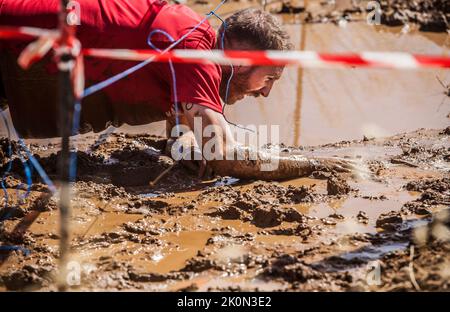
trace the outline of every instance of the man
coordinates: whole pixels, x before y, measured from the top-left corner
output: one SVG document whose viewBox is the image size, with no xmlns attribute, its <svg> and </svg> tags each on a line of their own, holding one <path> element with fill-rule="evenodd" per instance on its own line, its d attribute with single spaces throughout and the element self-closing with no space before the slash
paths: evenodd
<svg viewBox="0 0 450 312">
<path fill-rule="evenodd" d="M 236 144 L 223 114 L 222 101 L 231 105 L 246 96 L 268 96 L 275 81 L 279 79 L 283 71 L 283 67 L 236 67 L 228 89 L 227 84 L 232 72 L 231 66 L 221 66 L 214 64 L 174 64 L 174 72 L 177 83 L 175 88 L 169 63 L 151 63 L 144 68 L 100 91 L 83 99 L 81 116 L 80 133 L 101 131 L 111 125 L 117 127 L 123 124 L 140 125 L 167 119 L 168 130 L 172 129 L 176 120 L 187 127 L 179 141 L 202 146 L 210 139 L 197 134 L 193 140 L 195 117 L 200 121 L 202 129 L 214 127 L 217 158 L 200 161 L 200 176 L 210 167 L 218 174 L 245 178 L 278 179 L 307 175 L 314 170 L 319 162 L 301 158 L 290 158 L 264 154 Z M 153 48 L 163 50 L 196 26 L 203 18 L 184 5 L 171 5 L 159 0 L 100 0 L 96 1 L 78 0 L 80 24 L 77 28 L 77 36 L 84 48 L 139 49 L 149 49 L 148 41 Z M 25 72 L 17 66 L 17 55 L 27 44 L 17 42 L 4 42 L 0 45 L 2 78 L 14 126 L 23 137 L 53 137 L 58 135 L 58 117 L 56 68 L 50 55 Z M 175 49 L 201 49 L 208 50 L 221 48 L 223 34 L 224 48 L 228 50 L 288 50 L 291 46 L 287 35 L 273 16 L 260 10 L 248 9 L 234 14 L 226 20 L 226 27 L 222 26 L 217 36 L 208 22 L 201 24 L 184 40 L 177 45 Z M 0 24 L 49 28 L 57 28 L 58 0 L 0 0 Z M 134 62 L 85 58 L 85 74 L 88 87 L 134 66 Z M 343 169 L 344 163 L 333 160 L 322 160 L 322 165 Z M 277 167 L 272 170 L 264 170 L 264 160 L 269 162 L 276 160 Z M 237 155 L 232 159 L 224 159 L 226 154 Z M 178 109 L 179 116 L 174 115 Z"/>
</svg>

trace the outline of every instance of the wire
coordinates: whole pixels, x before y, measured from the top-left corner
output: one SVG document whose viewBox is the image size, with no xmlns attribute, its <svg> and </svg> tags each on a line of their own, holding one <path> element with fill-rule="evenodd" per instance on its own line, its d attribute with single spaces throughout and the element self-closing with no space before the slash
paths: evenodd
<svg viewBox="0 0 450 312">
<path fill-rule="evenodd" d="M 30 250 L 27 249 L 19 246 L 1 245 L 0 246 L 0 251 L 23 251 L 21 252 L 25 255 L 23 256 L 27 256 L 31 253 Z"/>
<path fill-rule="evenodd" d="M 28 158 L 28 160 L 31 164 L 36 170 L 44 182 L 44 183 L 48 185 L 51 192 L 56 193 L 57 191 L 55 186 L 35 157 L 33 156 L 28 148 L 24 142 L 20 137 L 19 133 L 16 132 L 18 139 L 19 137 L 18 141 L 19 147 L 24 151 Z M 9 145 L 11 145 L 11 134 L 9 128 L 9 124 L 5 115 L 5 111 L 1 109 L 0 113 L 5 124 L 5 126 L 8 130 Z M 30 180 L 31 174 L 31 169 L 26 172 L 28 182 Z M 4 177 L 11 169 L 11 165 L 8 165 L 8 168 L 4 175 L 2 179 L 3 184 Z M 12 147 L 8 146 L 8 150 L 11 151 L 10 155 L 12 156 Z"/>
<path fill-rule="evenodd" d="M 224 118 L 227 123 L 241 129 L 255 133 L 255 131 L 251 129 L 241 126 L 228 120 L 228 119 L 225 114 L 225 109 L 228 104 L 227 104 L 229 96 L 230 85 L 233 77 L 234 77 L 234 68 L 233 64 L 229 61 L 230 70 L 231 68 L 230 76 L 228 77 L 225 94 L 224 104 L 222 108 L 222 114 Z M 221 48 L 223 52 L 225 49 L 224 42 L 227 25 L 226 21 L 222 19 L 219 15 L 214 12 L 211 13 L 222 22 L 223 30 L 221 34 Z"/>
<path fill-rule="evenodd" d="M 230 85 L 232 79 L 234 75 L 234 67 L 230 60 L 229 64 L 231 69 L 230 76 L 227 81 L 227 83 L 225 97 L 224 102 L 225 104 L 225 106 L 228 101 Z M 221 34 L 221 48 L 223 52 L 225 47 L 224 45 L 225 33 L 226 33 L 227 25 L 226 21 L 223 20 L 218 14 L 214 13 L 211 13 L 222 22 L 223 30 Z"/>
<path fill-rule="evenodd" d="M 49 188 L 52 193 L 56 193 L 57 192 L 56 188 L 53 183 L 35 157 L 31 153 L 24 142 L 16 131 L 18 138 L 19 136 L 18 143 L 19 147 L 25 153 L 28 158 L 28 162 L 34 167 L 44 182 Z M 11 134 L 8 121 L 4 110 L 0 110 L 0 114 L 7 130 L 9 143 L 8 148 L 8 152 L 9 162 L 7 168 L 2 177 L 2 180 L 0 184 L 5 194 L 5 198 L 9 197 L 8 196 L 4 182 L 7 174 L 11 171 L 12 165 L 11 156 L 12 158 L 12 153 Z M 20 149 L 19 152 L 19 157 L 21 160 L 24 167 L 25 174 L 28 186 L 28 191 L 30 190 L 32 183 L 32 171 L 30 167 L 25 160 L 20 154 Z"/>
<path fill-rule="evenodd" d="M 25 194 L 21 195 L 20 195 L 19 191 L 22 189 L 23 183 L 20 183 L 16 188 L 16 195 L 18 199 L 17 201 L 17 205 L 8 210 L 7 201 L 5 204 L 5 209 L 4 207 L 5 214 L 0 218 L 0 222 L 10 219 L 13 214 L 14 211 L 18 208 L 25 203 L 26 198 L 29 196 L 31 189 L 32 183 L 31 172 L 30 168 L 27 164 L 25 159 L 23 157 L 19 151 L 19 157 L 23 165 L 26 178 L 28 187 L 27 188 Z"/>
<path fill-rule="evenodd" d="M 9 196 L 5 184 L 5 180 L 8 173 L 11 172 L 12 166 L 12 153 L 11 132 L 9 126 L 8 120 L 3 111 L 1 111 L 2 119 L 6 129 L 7 129 L 8 141 L 8 164 L 6 169 L 2 177 L 1 186 L 4 193 L 5 202 L 4 211 L 7 213 L 1 217 L 0 222 L 1 222 L 9 218 L 12 214 L 12 210 L 8 211 L 8 206 Z M 18 154 L 23 166 L 25 175 L 27 182 L 28 187 L 25 194 L 19 197 L 19 191 L 23 184 L 21 183 L 17 186 L 16 191 L 18 199 L 18 206 L 22 205 L 29 194 L 31 189 L 32 183 L 32 176 L 30 168 L 26 161 L 20 153 L 18 150 Z"/>
<path fill-rule="evenodd" d="M 78 134 L 80 121 L 81 109 L 81 100 L 77 99 L 75 103 L 74 108 L 72 124 L 72 136 L 74 136 Z M 73 151 L 72 150 L 70 154 L 69 167 L 69 182 L 75 182 L 76 178 L 77 170 L 77 150 Z"/>
<path fill-rule="evenodd" d="M 13 210 L 8 210 L 8 204 L 9 198 L 7 190 L 5 184 L 4 184 L 6 176 L 12 169 L 12 154 L 11 133 L 7 119 L 3 110 L 0 113 L 6 129 L 7 129 L 8 141 L 8 163 L 7 168 L 2 176 L 1 184 L 4 194 L 5 201 L 5 205 L 4 209 L 5 213 L 0 220 L 0 224 L 11 217 Z M 28 186 L 26 193 L 22 196 L 18 196 L 18 207 L 23 204 L 27 196 L 29 195 L 32 184 L 31 173 L 30 167 L 27 165 L 25 160 L 22 156 L 19 150 L 19 156 L 23 164 Z M 0 251 L 11 251 L 20 250 L 27 257 L 31 252 L 27 249 L 19 246 L 11 245 L 0 245 Z M 17 186 L 16 192 L 19 193 L 19 189 L 22 185 L 22 183 Z"/>
</svg>

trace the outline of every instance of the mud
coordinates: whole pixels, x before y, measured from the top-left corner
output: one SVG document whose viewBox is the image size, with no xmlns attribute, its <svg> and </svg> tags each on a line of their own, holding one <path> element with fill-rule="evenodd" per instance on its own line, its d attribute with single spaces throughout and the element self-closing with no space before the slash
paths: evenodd
<svg viewBox="0 0 450 312">
<path fill-rule="evenodd" d="M 448 1 L 440 0 L 403 1 L 399 0 L 394 1 L 381 1 L 382 17 L 382 23 L 391 26 L 396 26 L 405 25 L 408 23 L 415 23 L 420 25 L 420 31 L 443 32 L 449 31 L 450 27 L 449 21 L 450 15 L 450 5 Z"/>
<path fill-rule="evenodd" d="M 327 181 L 327 189 L 328 195 L 343 195 L 347 194 L 352 190 L 345 180 L 338 178 L 340 177 L 332 176 Z"/>
<path fill-rule="evenodd" d="M 80 279 L 74 280 L 70 290 L 335 290 L 448 290 L 448 220 L 440 215 L 450 203 L 449 193 L 448 134 L 443 130 L 419 130 L 386 138 L 353 140 L 313 147 L 283 147 L 283 153 L 347 157 L 366 170 L 364 175 L 330 172 L 314 172 L 311 177 L 279 182 L 247 181 L 222 178 L 211 181 L 200 181 L 181 166 L 177 166 L 153 188 L 147 183 L 171 164 L 171 160 L 162 154 L 165 140 L 148 135 L 111 135 L 97 145 L 89 136 L 78 138 L 79 169 L 73 187 L 71 227 L 71 261 L 80 271 Z M 21 164 L 5 175 L 4 184 L 8 194 L 8 209 L 2 208 L 0 264 L 0 287 L 4 290 L 55 290 L 58 273 L 58 244 L 59 240 L 57 200 L 33 173 L 35 183 L 25 197 L 27 187 Z M 29 147 L 56 183 L 58 145 L 34 142 Z M 366 282 L 375 260 L 381 267 L 381 282 L 376 285 Z M 409 269 L 411 246 L 415 247 L 414 264 L 415 282 L 411 281 Z M 354 151 L 370 151 L 381 150 L 370 157 L 356 158 Z M 403 159 L 415 164 L 393 163 L 391 159 Z M 8 164 L 8 159 L 3 159 L 2 173 Z"/>
<path fill-rule="evenodd" d="M 396 229 L 396 225 L 400 225 L 402 223 L 403 219 L 400 213 L 398 212 L 391 212 L 389 213 L 379 215 L 381 216 L 377 219 L 376 224 L 376 226 L 383 229 L 388 230 L 392 230 L 392 231 Z"/>
<path fill-rule="evenodd" d="M 431 190 L 436 191 L 441 193 L 448 192 L 449 189 L 450 191 L 450 178 L 446 177 L 441 179 L 436 179 L 417 181 L 413 181 L 406 184 L 405 187 L 408 191 L 413 191 L 422 192 L 427 190 Z"/>
<path fill-rule="evenodd" d="M 450 28 L 449 22 L 450 18 L 450 6 L 446 0 L 423 0 L 415 1 L 395 0 L 393 1 L 378 1 L 381 14 L 381 18 L 380 23 L 388 26 L 404 26 L 411 23 L 418 25 L 420 31 L 433 32 L 447 32 Z M 281 6 L 273 6 L 268 9 L 274 13 L 291 15 L 300 14 L 294 21 L 306 23 L 334 23 L 338 25 L 342 25 L 349 22 L 360 21 L 366 19 L 368 13 L 373 12 L 374 7 L 368 7 L 369 1 L 354 1 L 338 0 L 333 3 L 324 1 L 319 4 L 309 1 L 313 4 L 306 7 L 304 2 L 294 1 L 287 1 L 282 3 Z"/>
</svg>

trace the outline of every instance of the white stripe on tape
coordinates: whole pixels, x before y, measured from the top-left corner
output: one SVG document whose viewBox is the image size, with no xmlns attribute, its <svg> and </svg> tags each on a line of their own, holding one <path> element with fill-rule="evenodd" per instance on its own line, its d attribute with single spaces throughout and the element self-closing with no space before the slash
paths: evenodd
<svg viewBox="0 0 450 312">
<path fill-rule="evenodd" d="M 382 65 L 387 67 L 398 68 L 403 68 L 407 69 L 412 68 L 417 68 L 421 66 L 417 61 L 413 55 L 407 53 L 393 52 L 382 53 L 372 52 L 364 52 L 360 54 L 363 59 L 369 62 Z"/>
<path fill-rule="evenodd" d="M 318 68 L 325 67 L 329 67 L 331 66 L 322 60 L 321 60 L 317 52 L 309 51 L 267 51 L 266 53 L 267 57 L 275 61 L 281 61 L 288 62 L 292 64 L 298 64 L 304 67 Z"/>
</svg>

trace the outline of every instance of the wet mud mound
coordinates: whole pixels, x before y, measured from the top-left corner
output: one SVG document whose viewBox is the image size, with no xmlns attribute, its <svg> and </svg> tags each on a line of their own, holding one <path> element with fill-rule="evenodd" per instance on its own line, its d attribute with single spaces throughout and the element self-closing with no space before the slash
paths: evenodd
<svg viewBox="0 0 450 312">
<path fill-rule="evenodd" d="M 393 223 L 402 224 L 394 238 L 389 232 L 381 232 L 374 234 L 354 235 L 342 237 L 339 241 L 350 242 L 356 246 L 363 246 L 350 251 L 343 251 L 335 244 L 307 249 L 299 253 L 289 254 L 280 252 L 272 254 L 260 276 L 267 280 L 275 279 L 289 282 L 291 290 L 311 291 L 315 290 L 324 291 L 364 291 L 377 289 L 379 291 L 448 291 L 450 287 L 448 276 L 449 260 L 445 255 L 450 249 L 450 219 L 448 210 L 444 210 L 427 219 L 429 223 L 421 226 L 413 226 L 413 222 L 403 220 L 398 216 L 384 216 L 383 219 L 391 218 Z M 327 254 L 331 248 L 338 252 L 334 255 L 325 257 L 318 261 L 310 260 L 320 258 L 320 254 Z"/>
<path fill-rule="evenodd" d="M 380 23 L 389 26 L 403 26 L 409 24 L 417 24 L 420 31 L 437 32 L 447 32 L 450 28 L 450 5 L 448 1 L 444 0 L 420 0 L 416 1 L 400 0 L 385 1 L 378 1 L 380 13 Z M 369 13 L 371 14 L 375 13 L 375 6 L 369 7 L 369 1 L 353 1 L 345 5 L 338 5 L 338 1 L 334 3 L 329 1 L 325 1 L 321 3 L 321 7 L 311 10 L 294 1 L 283 2 L 282 7 L 273 8 L 272 11 L 279 14 L 300 14 L 297 19 L 305 23 L 334 23 L 343 26 L 346 22 L 366 20 Z"/>
<path fill-rule="evenodd" d="M 447 32 L 450 28 L 450 2 L 443 0 L 423 0 L 415 1 L 395 0 L 393 1 L 381 1 L 382 19 L 382 23 L 391 26 L 400 26 L 409 23 L 413 23 L 418 24 L 421 31 L 442 32 Z"/>
<path fill-rule="evenodd" d="M 74 163 L 76 167 L 76 181 L 81 181 L 115 185 L 121 187 L 129 187 L 147 185 L 157 177 L 166 169 L 174 164 L 173 160 L 162 153 L 166 143 L 164 139 L 157 137 L 145 135 L 138 135 L 118 134 L 112 133 L 105 142 L 100 143 L 96 142 L 86 151 L 77 151 Z M 58 178 L 60 151 L 48 153 L 44 156 L 39 155 L 38 148 L 35 157 L 49 176 L 56 179 Z M 199 182 L 181 166 L 177 165 L 173 170 L 173 174 L 160 184 L 163 188 L 172 185 L 189 185 Z M 3 158 L 4 165 L 0 168 L 3 172 L 11 165 L 10 174 L 24 179 L 24 165 L 19 157 L 14 156 L 10 161 L 7 157 Z M 7 140 L 1 143 L 2 153 L 6 154 L 8 144 Z M 36 181 L 40 181 L 40 176 L 34 170 L 31 177 Z M 13 152 L 17 150 L 17 142 L 12 142 Z M 49 145 L 46 150 L 51 150 L 54 145 Z M 30 146 L 32 152 L 33 146 Z"/>
</svg>

